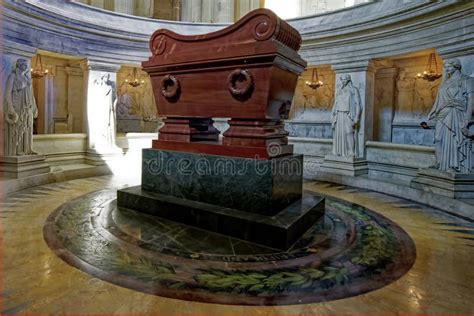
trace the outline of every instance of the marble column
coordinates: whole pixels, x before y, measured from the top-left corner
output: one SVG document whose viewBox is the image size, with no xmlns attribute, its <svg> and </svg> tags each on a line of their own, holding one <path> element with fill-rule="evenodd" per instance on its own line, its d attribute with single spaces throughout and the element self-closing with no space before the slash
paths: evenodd
<svg viewBox="0 0 474 316">
<path fill-rule="evenodd" d="M 96 7 L 100 8 L 104 8 L 105 4 L 105 0 L 89 0 L 88 3 L 89 4 Z"/>
<path fill-rule="evenodd" d="M 54 94 L 54 79 L 56 71 L 54 65 L 47 65 L 43 64 L 44 68 L 48 69 L 48 74 L 44 77 L 40 79 L 33 80 L 34 93 L 38 110 L 37 126 L 36 130 L 38 134 L 48 134 L 53 133 L 54 122 L 53 118 L 55 109 L 54 106 L 55 97 Z"/>
<path fill-rule="evenodd" d="M 134 5 L 133 1 L 129 0 L 114 0 L 114 6 L 113 10 L 116 12 L 133 15 L 134 13 Z"/>
<path fill-rule="evenodd" d="M 116 94 L 116 76 L 120 65 L 103 63 L 91 60 L 86 60 L 81 63 L 83 74 L 84 102 L 84 130 L 86 130 L 88 135 L 88 141 L 86 157 L 86 162 L 95 165 L 102 165 L 108 160 L 120 157 L 123 153 L 121 149 L 115 145 L 115 130 L 116 116 L 115 112 Z"/>
<path fill-rule="evenodd" d="M 154 7 L 154 1 L 152 0 L 136 0 L 135 15 L 147 17 L 153 17 Z"/>
<path fill-rule="evenodd" d="M 180 21 L 181 17 L 181 0 L 172 0 L 172 20 L 176 21 Z"/>
<path fill-rule="evenodd" d="M 234 12 L 234 6 L 232 1 L 230 0 L 215 0 L 214 11 L 214 22 L 220 23 L 233 22 Z"/>
<path fill-rule="evenodd" d="M 244 16 L 251 11 L 259 8 L 260 6 L 259 0 L 235 0 L 234 22 L 235 21 L 236 21 L 240 19 L 240 18 Z"/>
<path fill-rule="evenodd" d="M 321 167 L 322 172 L 340 174 L 348 176 L 355 176 L 367 174 L 366 147 L 366 141 L 372 140 L 374 127 L 373 121 L 374 113 L 374 80 L 376 68 L 374 63 L 370 60 L 364 61 L 341 64 L 333 64 L 332 67 L 336 74 L 336 100 L 344 94 L 341 93 L 341 78 L 350 75 L 352 86 L 357 90 L 360 97 L 360 104 L 361 108 L 360 119 L 358 123 L 359 127 L 355 132 L 356 157 L 346 157 L 331 155 L 326 156 Z"/>
<path fill-rule="evenodd" d="M 68 125 L 71 132 L 76 133 L 82 133 L 85 131 L 84 126 L 84 112 L 85 114 L 84 105 L 83 72 L 80 67 L 74 67 L 70 66 L 65 68 L 67 75 L 67 93 L 68 97 L 67 101 L 68 115 Z"/>
<path fill-rule="evenodd" d="M 374 99 L 374 115 L 373 119 L 374 125 L 374 140 L 384 142 L 391 142 L 392 138 L 392 125 L 394 114 L 395 92 L 395 81 L 398 74 L 398 69 L 393 67 L 385 68 L 378 70 L 375 76 L 376 83 Z"/>
<path fill-rule="evenodd" d="M 9 155 L 5 156 L 7 141 L 4 140 L 0 149 L 0 173 L 5 178 L 21 178 L 49 172 L 51 168 L 45 162 L 45 156 L 40 154 L 29 154 Z M 29 69 L 31 66 L 31 59 L 36 53 L 36 48 L 4 40 L 2 50 L 2 69 L 1 84 L 2 98 L 4 101 L 6 90 L 6 84 L 9 76 L 15 68 L 18 59 L 26 59 Z M 2 102 L 2 106 L 0 116 L 0 127 L 2 131 L 2 141 L 6 134 L 7 123 L 5 121 L 5 102 Z"/>
<path fill-rule="evenodd" d="M 201 6 L 201 21 L 199 22 L 208 22 L 213 23 L 215 22 L 214 11 L 216 0 L 205 0 L 207 1 L 202 1 Z"/>
<path fill-rule="evenodd" d="M 114 6 L 114 4 L 115 0 L 104 0 L 104 9 L 105 9 L 109 10 L 114 11 L 115 4 Z"/>
<path fill-rule="evenodd" d="M 202 8 L 203 0 L 185 0 L 187 1 L 182 1 L 180 17 L 181 22 L 182 21 L 193 22 L 201 22 L 203 21 L 202 16 Z"/>
</svg>

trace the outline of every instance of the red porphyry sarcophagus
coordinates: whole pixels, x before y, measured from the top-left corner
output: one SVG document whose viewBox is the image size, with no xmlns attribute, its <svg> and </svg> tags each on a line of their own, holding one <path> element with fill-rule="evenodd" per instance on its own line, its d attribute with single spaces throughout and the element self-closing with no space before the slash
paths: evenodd
<svg viewBox="0 0 474 316">
<path fill-rule="evenodd" d="M 249 13 L 233 25 L 213 33 L 189 36 L 181 35 L 165 29 L 159 29 L 152 35 L 149 44 L 152 55 L 149 60 L 142 63 L 143 69 L 150 75 L 159 116 L 164 116 L 164 124 L 159 133 L 159 139 L 153 142 L 153 148 L 159 149 L 219 155 L 267 159 L 293 153 L 292 145 L 288 145 L 287 133 L 284 129 L 282 120 L 288 117 L 291 104 L 298 77 L 305 69 L 306 63 L 297 52 L 301 44 L 301 36 L 295 29 L 268 9 L 258 9 Z M 213 125 L 213 118 L 229 118 L 229 128 L 219 141 L 219 132 Z"/>
</svg>

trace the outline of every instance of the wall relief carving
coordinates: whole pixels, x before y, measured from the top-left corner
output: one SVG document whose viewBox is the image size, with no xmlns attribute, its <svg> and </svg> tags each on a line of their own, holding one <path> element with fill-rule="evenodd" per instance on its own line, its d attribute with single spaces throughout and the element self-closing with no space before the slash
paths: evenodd
<svg viewBox="0 0 474 316">
<path fill-rule="evenodd" d="M 333 105 L 334 101 L 335 85 L 334 87 L 335 75 L 328 66 L 326 68 L 318 68 L 319 75 L 319 79 L 324 82 L 323 86 L 317 89 L 313 89 L 305 85 L 305 81 L 311 80 L 312 70 L 310 69 L 304 72 L 298 81 L 293 100 L 292 109 L 290 115 L 290 119 L 314 121 L 330 121 L 330 111 Z"/>
<path fill-rule="evenodd" d="M 151 82 L 149 76 L 145 73 L 139 70 L 137 71 L 138 81 L 144 81 L 144 83 L 136 87 L 130 86 L 125 80 L 133 77 L 133 68 L 129 67 L 123 67 L 118 73 L 118 80 L 119 84 L 117 110 L 120 115 L 118 118 L 141 118 L 145 120 L 149 120 L 156 119 L 157 115 L 156 107 Z"/>
<path fill-rule="evenodd" d="M 404 122 L 414 122 L 415 125 L 418 125 L 420 120 L 424 119 L 430 110 L 436 96 L 441 79 L 433 81 L 429 81 L 416 77 L 417 72 L 411 71 L 407 71 L 401 68 L 396 82 L 395 111 L 395 121 Z"/>
</svg>

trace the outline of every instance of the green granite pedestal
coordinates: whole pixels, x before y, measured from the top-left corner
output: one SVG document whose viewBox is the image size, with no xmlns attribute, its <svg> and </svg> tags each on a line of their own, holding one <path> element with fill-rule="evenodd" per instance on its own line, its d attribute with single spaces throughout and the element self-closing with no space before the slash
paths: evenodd
<svg viewBox="0 0 474 316">
<path fill-rule="evenodd" d="M 149 149 L 144 149 L 142 161 L 142 185 L 117 191 L 117 206 L 155 215 L 160 217 L 279 249 L 288 250 L 324 213 L 324 199 L 310 192 L 302 192 L 302 177 L 303 159 L 302 155 L 292 155 L 266 160 L 211 155 Z"/>
</svg>

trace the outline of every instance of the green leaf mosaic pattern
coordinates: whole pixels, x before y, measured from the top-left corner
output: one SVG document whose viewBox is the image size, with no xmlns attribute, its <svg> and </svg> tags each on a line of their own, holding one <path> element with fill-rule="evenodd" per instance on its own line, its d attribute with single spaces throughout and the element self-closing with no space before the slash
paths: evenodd
<svg viewBox="0 0 474 316">
<path fill-rule="evenodd" d="M 224 296 L 232 295 L 258 299 L 269 297 L 290 297 L 294 292 L 312 296 L 313 301 L 325 299 L 332 290 L 338 298 L 338 293 L 353 292 L 351 289 L 374 278 L 386 277 L 388 281 L 398 278 L 400 273 L 391 276 L 393 268 L 397 266 L 402 247 L 414 248 L 409 237 L 395 225 L 384 218 L 362 207 L 327 198 L 326 220 L 339 221 L 338 214 L 343 214 L 349 218 L 356 230 L 356 238 L 346 249 L 322 261 L 317 260 L 313 262 L 297 258 L 294 264 L 279 268 L 277 264 L 271 268 L 261 263 L 249 263 L 242 268 L 233 268 L 231 264 L 225 268 L 215 268 L 211 263 L 207 269 L 205 261 L 197 257 L 171 261 L 169 254 L 165 257 L 155 250 L 135 251 L 137 246 L 131 247 L 125 242 L 116 242 L 105 235 L 104 231 L 94 226 L 91 218 L 98 215 L 115 196 L 115 192 L 103 191 L 93 193 L 66 204 L 54 213 L 54 221 L 45 227 L 68 254 L 102 271 L 105 279 L 115 283 L 113 279 L 107 277 L 108 274 L 121 275 L 122 285 L 138 289 L 130 284 L 142 283 L 144 288 L 153 288 L 153 294 L 168 296 L 166 291 L 173 291 L 173 298 L 179 293 L 195 293 L 198 300 L 200 294 L 206 293 L 206 300 L 209 301 L 209 295 Z M 317 256 L 318 250 L 302 248 L 301 252 L 305 252 L 307 256 Z M 314 233 L 311 229 L 307 234 Z M 248 304 L 254 304 L 251 299 Z"/>
</svg>

